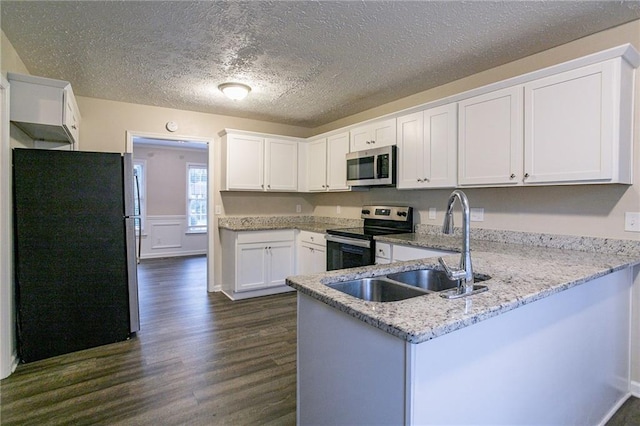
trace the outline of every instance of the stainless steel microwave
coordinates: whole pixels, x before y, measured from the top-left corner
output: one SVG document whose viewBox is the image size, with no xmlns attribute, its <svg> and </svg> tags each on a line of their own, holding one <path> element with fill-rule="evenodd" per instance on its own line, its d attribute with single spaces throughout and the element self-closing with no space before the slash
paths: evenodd
<svg viewBox="0 0 640 426">
<path fill-rule="evenodd" d="M 396 186 L 396 146 L 388 146 L 384 147 L 371 149 L 346 154 L 347 172 L 347 185 L 352 186 Z"/>
</svg>

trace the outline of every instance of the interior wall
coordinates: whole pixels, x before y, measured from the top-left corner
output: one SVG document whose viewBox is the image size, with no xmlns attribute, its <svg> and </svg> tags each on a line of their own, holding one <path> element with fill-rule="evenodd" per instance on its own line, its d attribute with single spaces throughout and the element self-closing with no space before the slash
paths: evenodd
<svg viewBox="0 0 640 426">
<path fill-rule="evenodd" d="M 640 212 L 640 116 L 637 112 L 640 105 L 640 84 L 636 73 L 634 128 L 634 176 L 633 185 L 590 185 L 465 189 L 472 206 L 485 208 L 484 222 L 473 222 L 472 227 L 636 240 L 640 240 L 640 234 L 623 230 L 625 212 Z M 640 19 L 632 22 L 469 77 L 338 121 L 314 130 L 318 132 L 331 130 L 339 127 L 449 96 L 475 88 L 630 42 L 640 51 Z M 446 203 L 450 190 L 416 190 L 376 189 L 352 195 L 342 194 L 318 194 L 313 200 L 315 215 L 357 217 L 360 205 L 389 202 L 414 206 L 417 210 L 418 223 L 441 224 Z M 426 218 L 429 207 L 437 208 L 437 217 L 434 221 Z M 341 205 L 341 214 L 337 214 L 336 205 Z"/>
<path fill-rule="evenodd" d="M 186 215 L 186 195 L 187 183 L 186 172 L 188 163 L 208 164 L 207 149 L 185 149 L 134 144 L 134 160 L 145 160 L 146 168 L 145 174 L 146 184 L 145 202 L 147 215 Z"/>
</svg>

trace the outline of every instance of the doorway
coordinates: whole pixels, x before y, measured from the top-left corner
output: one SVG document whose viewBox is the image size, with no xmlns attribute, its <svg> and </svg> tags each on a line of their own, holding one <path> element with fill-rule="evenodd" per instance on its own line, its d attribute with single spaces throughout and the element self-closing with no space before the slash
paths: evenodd
<svg viewBox="0 0 640 426">
<path fill-rule="evenodd" d="M 133 153 L 134 170 L 139 178 L 139 205 L 140 219 L 138 226 L 139 255 L 142 262 L 165 258 L 206 256 L 207 273 L 201 288 L 212 292 L 213 282 L 213 198 L 213 152 L 211 140 L 177 135 L 161 135 L 138 132 L 127 132 L 127 152 Z"/>
</svg>

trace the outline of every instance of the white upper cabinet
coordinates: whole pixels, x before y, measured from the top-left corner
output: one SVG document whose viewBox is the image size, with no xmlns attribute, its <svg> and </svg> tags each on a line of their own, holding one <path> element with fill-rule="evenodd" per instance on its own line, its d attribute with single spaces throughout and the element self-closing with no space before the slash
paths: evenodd
<svg viewBox="0 0 640 426">
<path fill-rule="evenodd" d="M 350 189 L 346 182 L 346 154 L 349 153 L 349 132 L 339 134 L 327 137 L 327 191 L 345 191 Z"/>
<path fill-rule="evenodd" d="M 354 152 L 373 148 L 377 148 L 396 144 L 396 118 L 389 119 L 378 121 L 361 126 L 355 127 L 350 130 L 350 151 Z"/>
<path fill-rule="evenodd" d="M 264 190 L 264 138 L 259 136 L 236 134 L 228 134 L 223 137 L 223 152 L 224 164 L 222 188 L 226 190 L 241 190 L 260 191 Z"/>
<path fill-rule="evenodd" d="M 326 185 L 327 167 L 327 141 L 325 137 L 321 139 L 312 141 L 307 144 L 306 168 L 307 172 L 308 189 L 311 191 L 326 191 L 327 189 Z"/>
<path fill-rule="evenodd" d="M 524 184 L 610 182 L 631 184 L 631 142 L 630 138 L 631 102 L 620 97 L 632 93 L 633 82 L 632 69 L 619 58 L 533 81 L 524 85 L 525 106 L 524 113 L 525 127 L 524 138 Z"/>
<path fill-rule="evenodd" d="M 265 183 L 267 191 L 297 191 L 298 187 L 298 142 L 294 141 L 274 139 L 267 138 L 265 141 Z"/>
<path fill-rule="evenodd" d="M 402 189 L 439 188 L 455 187 L 457 180 L 457 105 L 454 103 L 397 118 L 398 168 L 398 179 L 397 188 Z"/>
<path fill-rule="evenodd" d="M 265 191 L 298 191 L 298 141 L 265 137 L 258 134 L 235 133 L 229 132 L 223 136 L 222 147 L 223 162 L 222 185 L 222 190 Z"/>
<path fill-rule="evenodd" d="M 458 186 L 468 186 L 517 185 L 522 179 L 523 124 L 522 119 L 523 110 L 522 93 L 522 86 L 515 86 L 459 101 L 459 123 Z"/>
<path fill-rule="evenodd" d="M 37 141 L 69 143 L 78 150 L 79 136 L 80 116 L 75 97 L 69 82 L 40 77 L 12 73 L 8 73 L 8 79 L 10 83 L 10 120 L 30 137 Z"/>
<path fill-rule="evenodd" d="M 312 141 L 307 144 L 306 151 L 307 155 L 306 162 L 308 189 L 310 191 L 346 191 L 350 189 L 346 184 L 346 155 L 349 151 L 349 132 L 342 133 Z"/>
</svg>

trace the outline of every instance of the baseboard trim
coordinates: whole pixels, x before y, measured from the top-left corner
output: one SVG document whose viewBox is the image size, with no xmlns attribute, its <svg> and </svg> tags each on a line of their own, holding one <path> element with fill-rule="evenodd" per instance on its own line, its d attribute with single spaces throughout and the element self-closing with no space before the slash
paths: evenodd
<svg viewBox="0 0 640 426">
<path fill-rule="evenodd" d="M 141 260 L 158 258 L 175 257 L 180 257 L 200 255 L 207 255 L 207 251 L 197 250 L 192 251 L 168 252 L 146 254 L 140 257 Z"/>
<path fill-rule="evenodd" d="M 631 381 L 629 387 L 630 393 L 635 397 L 640 398 L 640 382 L 635 381 Z"/>
<path fill-rule="evenodd" d="M 630 392 L 626 394 L 618 401 L 598 424 L 598 426 L 605 426 L 606 424 L 614 415 L 627 400 L 628 398 L 632 396 L 632 392 Z"/>
</svg>

